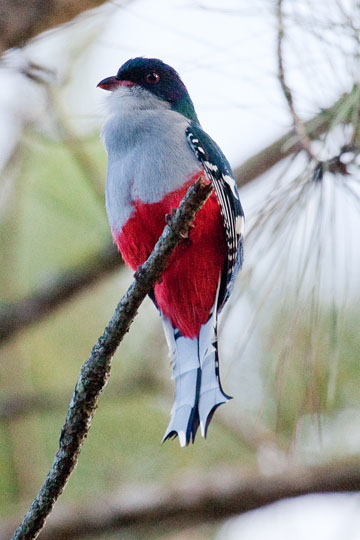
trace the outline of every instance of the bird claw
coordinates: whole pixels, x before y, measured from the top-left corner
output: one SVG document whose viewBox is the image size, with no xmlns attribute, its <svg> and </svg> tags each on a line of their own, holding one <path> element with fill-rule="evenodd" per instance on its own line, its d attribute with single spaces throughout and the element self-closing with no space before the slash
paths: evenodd
<svg viewBox="0 0 360 540">
<path fill-rule="evenodd" d="M 194 226 L 196 225 L 193 224 L 189 225 L 188 231 L 185 233 L 181 233 L 181 232 L 179 233 L 181 237 L 181 238 L 185 239 L 188 239 L 190 234 L 190 231 L 196 227 Z"/>
<path fill-rule="evenodd" d="M 172 220 L 176 212 L 176 209 L 174 208 L 172 208 L 170 212 L 171 213 L 166 214 L 165 217 L 165 221 L 171 228 Z"/>
<path fill-rule="evenodd" d="M 176 212 L 176 208 L 172 208 L 170 213 L 165 215 L 165 220 L 167 224 L 171 229 L 172 227 L 172 220 Z M 195 224 L 191 224 L 188 231 L 184 233 L 180 232 L 179 234 L 183 239 L 187 239 L 189 238 L 189 234 L 191 229 L 195 228 Z"/>
<path fill-rule="evenodd" d="M 142 265 L 139 265 L 133 275 L 134 278 L 137 279 L 140 277 L 142 270 Z"/>
</svg>

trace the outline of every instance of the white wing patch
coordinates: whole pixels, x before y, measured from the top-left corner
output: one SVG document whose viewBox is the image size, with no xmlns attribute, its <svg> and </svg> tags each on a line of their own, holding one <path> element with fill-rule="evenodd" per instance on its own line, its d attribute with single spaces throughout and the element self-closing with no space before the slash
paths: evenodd
<svg viewBox="0 0 360 540">
<path fill-rule="evenodd" d="M 240 215 L 236 217 L 235 224 L 235 230 L 238 235 L 244 236 L 245 225 L 245 221 L 243 216 Z"/>
<path fill-rule="evenodd" d="M 236 188 L 236 184 L 234 178 L 229 175 L 223 175 L 223 177 L 224 181 L 228 184 L 231 190 L 234 197 L 239 200 L 239 195 Z"/>
</svg>

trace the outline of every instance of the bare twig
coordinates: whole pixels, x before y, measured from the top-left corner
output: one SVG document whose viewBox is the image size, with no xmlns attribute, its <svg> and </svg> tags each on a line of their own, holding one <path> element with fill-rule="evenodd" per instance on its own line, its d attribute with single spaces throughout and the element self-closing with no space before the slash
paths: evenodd
<svg viewBox="0 0 360 540">
<path fill-rule="evenodd" d="M 114 493 L 85 507 L 72 507 L 55 510 L 41 536 L 42 540 L 74 540 L 80 536 L 94 537 L 112 531 L 131 528 L 165 526 L 171 528 L 220 520 L 252 510 L 286 498 L 317 493 L 355 492 L 360 490 L 360 468 L 358 462 L 352 463 L 335 463 L 317 467 L 299 468 L 284 471 L 281 475 L 263 476 L 257 473 L 245 474 L 237 469 L 224 469 L 214 474 L 199 474 L 190 481 L 188 477 L 183 481 L 177 480 L 176 487 L 156 485 L 123 488 L 120 493 Z M 5 523 L 0 530 L 0 540 L 8 540 L 10 531 L 11 523 Z"/>
<path fill-rule="evenodd" d="M 47 285 L 39 287 L 39 289 L 27 297 L 14 303 L 4 304 L 0 307 L 0 342 L 5 342 L 11 338 L 19 331 L 40 320 L 92 283 L 113 271 L 121 264 L 121 259 L 114 248 L 108 247 L 84 263 L 64 273 L 54 277 Z M 299 150 L 294 131 L 290 131 L 234 169 L 234 173 L 238 186 L 242 187 L 250 183 L 282 160 Z M 331 127 L 332 123 L 337 120 L 347 123 L 351 122 L 351 105 L 346 115 L 339 115 L 339 111 L 343 109 L 350 99 L 352 105 L 352 95 L 358 87 L 354 87 L 353 91 L 349 94 L 345 94 L 329 108 L 325 109 L 303 125 L 311 138 L 316 138 Z"/>
<path fill-rule="evenodd" d="M 44 483 L 24 519 L 12 538 L 14 540 L 30 540 L 37 537 L 57 499 L 62 492 L 76 464 L 82 444 L 88 433 L 97 405 L 99 395 L 110 376 L 111 360 L 115 351 L 131 324 L 141 303 L 160 277 L 173 250 L 187 234 L 195 216 L 211 193 L 213 187 L 201 180 L 191 186 L 176 212 L 170 226 L 166 226 L 151 255 L 141 268 L 137 270 L 135 280 L 119 303 L 110 322 L 94 347 L 88 359 L 82 367 L 60 436 L 59 447 L 51 469 Z"/>
<path fill-rule="evenodd" d="M 277 10 L 278 28 L 277 47 L 278 71 L 279 79 L 283 93 L 287 102 L 294 124 L 295 129 L 298 136 L 298 143 L 307 153 L 310 159 L 316 159 L 313 153 L 310 140 L 308 136 L 307 131 L 299 116 L 297 115 L 291 90 L 286 81 L 285 74 L 283 56 L 284 25 L 283 18 L 283 0 L 277 0 Z"/>
</svg>

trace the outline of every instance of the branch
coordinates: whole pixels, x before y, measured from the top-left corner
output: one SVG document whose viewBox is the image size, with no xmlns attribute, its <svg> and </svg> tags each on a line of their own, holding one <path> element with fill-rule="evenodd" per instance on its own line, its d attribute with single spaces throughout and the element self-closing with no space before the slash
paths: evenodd
<svg viewBox="0 0 360 540">
<path fill-rule="evenodd" d="M 96 501 L 92 501 L 91 505 L 62 508 L 54 512 L 41 536 L 41 540 L 72 540 L 85 536 L 93 537 L 122 529 L 145 527 L 165 527 L 170 530 L 176 527 L 221 520 L 253 510 L 286 498 L 318 493 L 356 492 L 360 490 L 360 468 L 358 462 L 348 463 L 329 464 L 325 466 L 301 468 L 285 471 L 280 475 L 265 476 L 244 474 L 238 469 L 226 469 L 211 475 L 207 474 L 198 475 L 189 480 L 178 481 L 176 487 L 155 485 L 127 488 Z M 0 540 L 9 538 L 11 522 L 0 528 Z"/>
<path fill-rule="evenodd" d="M 242 187 L 248 184 L 266 172 L 282 160 L 299 150 L 299 138 L 295 130 L 293 129 L 256 154 L 251 157 L 233 170 L 238 187 Z M 342 109 L 351 98 L 357 86 L 352 91 L 344 94 L 330 107 L 323 110 L 308 121 L 304 123 L 304 128 L 310 139 L 316 139 L 330 128 Z M 344 116 L 340 116 L 339 120 L 348 124 L 351 120 L 350 113 Z"/>
<path fill-rule="evenodd" d="M 92 283 L 116 269 L 121 262 L 121 258 L 113 249 L 107 248 L 82 265 L 52 279 L 51 284 L 41 287 L 29 296 L 17 302 L 0 307 L 0 343 L 9 340 L 19 331 L 40 320 Z M 299 150 L 298 135 L 292 130 L 287 133 L 234 169 L 235 178 L 239 187 L 243 187 L 262 175 L 282 160 Z M 352 92 L 343 95 L 330 107 L 322 111 L 304 124 L 305 129 L 311 139 L 315 139 L 330 128 L 335 119 L 339 117 L 339 112 L 353 96 L 358 87 L 355 86 Z M 341 121 L 348 123 L 351 121 L 351 112 L 353 104 L 352 102 L 348 114 L 344 116 L 340 115 Z"/>
<path fill-rule="evenodd" d="M 110 375 L 111 359 L 122 339 L 129 328 L 143 300 L 159 279 L 173 250 L 187 234 L 195 216 L 211 193 L 213 186 L 200 180 L 189 189 L 171 221 L 171 226 L 167 225 L 147 261 L 136 271 L 135 280 L 117 306 L 110 322 L 92 350 L 88 359 L 82 367 L 60 436 L 59 447 L 50 471 L 44 483 L 21 524 L 13 536 L 12 540 L 30 540 L 37 537 L 57 499 L 62 492 L 76 464 L 82 444 L 88 433 L 97 405 L 98 398 Z"/>
<path fill-rule="evenodd" d="M 31 324 L 39 321 L 58 307 L 94 282 L 103 277 L 120 267 L 121 263 L 121 258 L 114 246 L 107 246 L 104 250 L 89 258 L 84 263 L 50 279 L 47 283 L 39 287 L 36 292 L 20 300 L 10 304 L 2 303 L 0 310 L 0 342 L 4 342 L 9 339 L 17 332 L 25 328 Z"/>
<path fill-rule="evenodd" d="M 22 47 L 29 40 L 44 31 L 49 30 L 59 25 L 70 21 L 82 12 L 99 6 L 106 1 L 104 0 L 28 0 L 25 2 L 22 0 L 0 0 L 0 55 L 6 50 L 15 47 Z"/>
<path fill-rule="evenodd" d="M 300 118 L 297 114 L 295 109 L 294 102 L 291 90 L 286 81 L 285 76 L 283 57 L 284 24 L 283 23 L 283 9 L 282 11 L 283 0 L 277 0 L 277 7 L 278 30 L 277 43 L 278 69 L 278 75 L 282 91 L 287 102 L 294 124 L 295 129 L 298 136 L 299 143 L 308 155 L 310 159 L 316 159 L 312 151 L 311 142 L 307 134 L 305 127 Z"/>
</svg>

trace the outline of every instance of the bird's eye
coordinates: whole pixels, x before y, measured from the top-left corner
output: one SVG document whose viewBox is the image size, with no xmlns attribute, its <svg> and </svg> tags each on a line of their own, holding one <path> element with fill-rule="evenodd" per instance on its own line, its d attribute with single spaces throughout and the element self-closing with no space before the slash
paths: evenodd
<svg viewBox="0 0 360 540">
<path fill-rule="evenodd" d="M 145 77 L 146 82 L 150 84 L 155 84 L 159 82 L 160 78 L 159 74 L 153 71 L 150 71 Z"/>
</svg>

